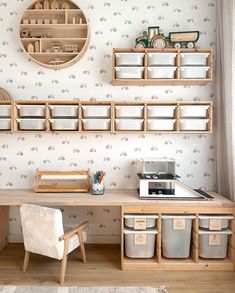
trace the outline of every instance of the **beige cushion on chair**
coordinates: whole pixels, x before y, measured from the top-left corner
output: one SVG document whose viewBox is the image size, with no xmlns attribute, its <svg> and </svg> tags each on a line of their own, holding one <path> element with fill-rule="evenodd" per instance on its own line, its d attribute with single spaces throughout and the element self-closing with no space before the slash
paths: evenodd
<svg viewBox="0 0 235 293">
<path fill-rule="evenodd" d="M 24 242 L 25 250 L 29 252 L 40 254 L 60 260 L 63 258 L 64 248 L 64 240 L 59 241 L 59 237 L 63 235 L 64 233 L 62 213 L 59 209 L 55 209 L 44 207 L 27 204 L 23 204 L 20 209 Z M 77 235 L 72 235 L 69 241 L 69 245 L 68 252 L 70 252 L 77 248 L 80 245 L 79 240 Z M 86 240 L 86 233 L 87 232 L 83 231 L 84 243 Z"/>
<path fill-rule="evenodd" d="M 80 246 L 80 242 L 79 241 L 78 236 L 77 234 L 70 236 L 69 244 L 68 253 L 69 253 L 75 249 L 79 246 Z M 87 235 L 86 231 L 83 230 L 82 233 L 83 237 L 83 241 L 86 242 L 87 240 Z M 73 227 L 65 226 L 64 227 L 64 232 L 66 232 L 70 230 L 71 229 L 73 229 Z"/>
</svg>

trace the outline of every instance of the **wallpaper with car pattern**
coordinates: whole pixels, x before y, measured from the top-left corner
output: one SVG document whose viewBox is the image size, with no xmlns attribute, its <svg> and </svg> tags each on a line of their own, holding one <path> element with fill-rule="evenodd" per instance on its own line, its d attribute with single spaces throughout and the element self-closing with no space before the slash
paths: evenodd
<svg viewBox="0 0 235 293">
<path fill-rule="evenodd" d="M 150 26 L 159 25 L 166 36 L 170 31 L 201 30 L 200 38 L 197 44 L 200 47 L 215 47 L 215 0 L 207 0 L 84 0 L 74 1 L 82 8 L 89 22 L 91 36 L 88 50 L 80 61 L 71 67 L 57 71 L 44 68 L 29 60 L 26 54 L 22 50 L 19 38 L 19 22 L 21 14 L 32 1 L 26 0 L 0 1 L 0 86 L 8 90 L 13 99 L 29 99 L 38 100 L 42 99 L 59 100 L 137 100 L 167 101 L 184 100 L 206 100 L 213 99 L 214 94 L 212 85 L 200 86 L 166 86 L 132 87 L 125 86 L 115 87 L 110 84 L 112 67 L 111 60 L 113 47 L 133 47 L 135 38 Z M 215 189 L 215 151 L 214 136 L 201 134 L 163 135 L 113 135 L 37 134 L 24 134 L 0 134 L 0 188 L 33 188 L 35 168 L 69 170 L 90 168 L 91 172 L 102 169 L 107 173 L 106 180 L 106 188 L 137 188 L 138 184 L 135 159 L 143 157 L 162 157 L 166 156 L 177 159 L 177 172 L 183 182 L 194 188 Z M 84 219 L 90 219 L 89 241 L 102 241 L 112 242 L 119 241 L 120 210 L 116 208 L 105 207 L 99 208 L 67 208 L 62 208 L 66 224 L 74 225 Z M 10 241 L 21 241 L 21 230 L 18 206 L 10 209 Z"/>
</svg>

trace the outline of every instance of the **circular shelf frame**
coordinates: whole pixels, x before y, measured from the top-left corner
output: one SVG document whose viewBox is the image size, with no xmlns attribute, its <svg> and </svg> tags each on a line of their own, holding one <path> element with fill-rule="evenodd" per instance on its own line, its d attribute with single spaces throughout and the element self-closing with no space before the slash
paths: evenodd
<svg viewBox="0 0 235 293">
<path fill-rule="evenodd" d="M 45 6 L 45 10 L 43 5 L 48 4 L 48 1 L 40 0 L 38 1 L 33 1 L 23 13 L 20 21 L 19 30 L 20 38 L 23 49 L 30 59 L 42 66 L 53 69 L 60 69 L 68 67 L 76 63 L 83 56 L 87 49 L 89 42 L 89 28 L 87 20 L 84 14 L 77 4 L 76 4 L 71 0 L 58 0 L 50 1 L 50 6 Z M 54 9 L 53 3 L 58 3 L 58 9 Z"/>
</svg>

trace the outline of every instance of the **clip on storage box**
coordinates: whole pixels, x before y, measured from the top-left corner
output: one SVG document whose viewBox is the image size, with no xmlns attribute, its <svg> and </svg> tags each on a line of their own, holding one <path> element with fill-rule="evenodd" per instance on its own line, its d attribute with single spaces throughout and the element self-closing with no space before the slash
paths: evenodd
<svg viewBox="0 0 235 293">
<path fill-rule="evenodd" d="M 36 171 L 36 183 L 35 192 L 89 192 L 90 186 L 90 182 L 89 169 L 87 170 L 73 171 L 42 171 L 38 169 Z M 43 183 L 43 181 L 50 182 L 51 184 L 46 183 L 48 184 Z M 68 182 L 66 184 L 62 183 L 64 182 Z"/>
</svg>

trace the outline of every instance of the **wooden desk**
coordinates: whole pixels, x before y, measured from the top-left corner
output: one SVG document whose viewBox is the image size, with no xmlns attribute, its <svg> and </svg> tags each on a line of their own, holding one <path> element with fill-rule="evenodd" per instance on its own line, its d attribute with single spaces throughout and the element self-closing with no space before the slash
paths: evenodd
<svg viewBox="0 0 235 293">
<path fill-rule="evenodd" d="M 234 234 L 230 237 L 229 244 L 229 258 L 225 260 L 211 260 L 200 262 L 198 255 L 198 214 L 231 214 L 235 216 L 235 203 L 214 192 L 209 193 L 214 196 L 214 201 L 184 201 L 162 200 L 140 200 L 136 190 L 106 190 L 105 194 L 101 196 L 96 196 L 84 193 L 36 193 L 32 190 L 0 190 L 0 217 L 1 221 L 0 230 L 0 249 L 4 248 L 8 242 L 8 216 L 9 206 L 16 206 L 24 203 L 28 203 L 49 206 L 116 206 L 121 208 L 121 265 L 122 269 L 219 269 L 233 269 L 235 262 L 235 220 L 231 221 L 231 228 Z M 148 213 L 161 215 L 165 213 L 184 214 L 196 214 L 196 220 L 194 221 L 192 259 L 188 260 L 166 261 L 161 256 L 161 226 L 160 217 L 157 224 L 159 233 L 158 232 L 156 251 L 156 259 L 146 260 L 126 259 L 124 255 L 123 215 L 126 213 L 137 213 L 146 214 Z"/>
</svg>

